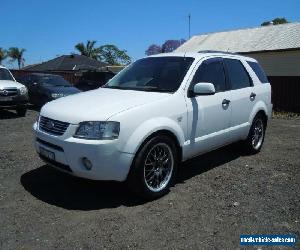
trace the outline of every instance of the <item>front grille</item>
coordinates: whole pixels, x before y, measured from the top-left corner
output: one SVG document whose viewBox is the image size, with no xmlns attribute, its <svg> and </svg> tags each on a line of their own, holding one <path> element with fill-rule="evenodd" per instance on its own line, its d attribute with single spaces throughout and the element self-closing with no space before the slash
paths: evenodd
<svg viewBox="0 0 300 250">
<path fill-rule="evenodd" d="M 39 129 L 50 134 L 57 135 L 63 135 L 67 129 L 69 125 L 69 123 L 59 121 L 55 120 L 45 117 L 41 116 L 39 122 Z"/>
<path fill-rule="evenodd" d="M 16 88 L 5 88 L 1 90 L 0 91 L 0 96 L 5 96 L 3 97 L 10 96 L 17 96 L 18 94 L 18 89 Z"/>
</svg>

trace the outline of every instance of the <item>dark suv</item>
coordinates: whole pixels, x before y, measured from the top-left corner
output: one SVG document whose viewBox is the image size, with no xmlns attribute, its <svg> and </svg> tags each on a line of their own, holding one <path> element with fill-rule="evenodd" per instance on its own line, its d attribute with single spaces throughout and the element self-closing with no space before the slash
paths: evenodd
<svg viewBox="0 0 300 250">
<path fill-rule="evenodd" d="M 36 105 L 41 106 L 48 102 L 62 97 L 81 92 L 80 90 L 73 86 L 61 76 L 52 74 L 36 73 L 32 73 L 24 76 L 19 80 L 28 88 L 29 98 L 29 103 Z"/>
</svg>

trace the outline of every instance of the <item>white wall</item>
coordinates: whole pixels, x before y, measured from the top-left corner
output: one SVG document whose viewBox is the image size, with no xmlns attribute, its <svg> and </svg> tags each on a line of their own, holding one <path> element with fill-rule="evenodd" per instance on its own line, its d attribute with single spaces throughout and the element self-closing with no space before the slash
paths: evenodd
<svg viewBox="0 0 300 250">
<path fill-rule="evenodd" d="M 253 53 L 245 54 L 258 60 L 264 69 L 267 75 L 270 76 L 300 76 L 300 50 L 295 50 L 293 51 L 271 52 L 267 52 Z"/>
</svg>

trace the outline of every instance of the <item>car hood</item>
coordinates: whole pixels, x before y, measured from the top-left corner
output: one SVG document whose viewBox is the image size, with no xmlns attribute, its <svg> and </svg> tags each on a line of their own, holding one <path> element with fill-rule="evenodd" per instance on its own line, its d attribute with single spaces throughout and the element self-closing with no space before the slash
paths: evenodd
<svg viewBox="0 0 300 250">
<path fill-rule="evenodd" d="M 80 93 L 52 101 L 43 106 L 41 111 L 41 115 L 49 118 L 74 124 L 77 124 L 84 121 L 104 121 L 108 119 L 112 116 L 123 111 L 168 97 L 170 94 L 166 93 L 150 92 L 128 90 L 124 90 L 104 88 L 98 88 L 100 89 Z"/>
<path fill-rule="evenodd" d="M 8 88 L 13 87 L 20 88 L 24 86 L 24 85 L 21 84 L 17 82 L 9 80 L 0 80 L 0 89 Z"/>
<path fill-rule="evenodd" d="M 51 93 L 57 93 L 67 95 L 73 94 L 81 92 L 80 90 L 74 87 L 70 87 L 56 86 L 43 86 L 43 88 Z"/>
</svg>

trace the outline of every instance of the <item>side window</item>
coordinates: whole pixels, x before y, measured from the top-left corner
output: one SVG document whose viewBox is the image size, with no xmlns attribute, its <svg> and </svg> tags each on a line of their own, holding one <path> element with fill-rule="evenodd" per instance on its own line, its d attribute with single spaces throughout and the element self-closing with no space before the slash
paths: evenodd
<svg viewBox="0 0 300 250">
<path fill-rule="evenodd" d="M 223 66 L 222 59 L 218 58 L 213 58 L 205 61 L 201 63 L 201 64 L 197 70 L 192 81 L 192 86 L 197 83 L 202 82 L 208 82 L 213 84 L 215 88 L 216 92 L 221 92 L 226 90 L 226 83 L 224 70 Z"/>
<path fill-rule="evenodd" d="M 226 65 L 227 70 L 230 84 L 232 90 L 244 88 L 252 86 L 252 81 L 248 73 L 240 61 L 236 59 L 229 59 L 225 58 L 224 61 Z"/>
<path fill-rule="evenodd" d="M 262 83 L 267 83 L 269 82 L 267 77 L 264 71 L 260 65 L 258 63 L 254 62 L 247 61 L 247 62 L 255 73 L 261 82 Z"/>
</svg>

